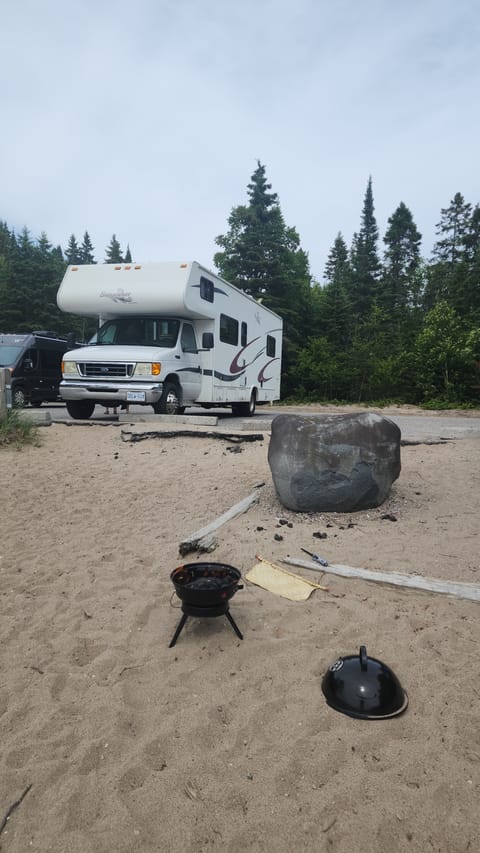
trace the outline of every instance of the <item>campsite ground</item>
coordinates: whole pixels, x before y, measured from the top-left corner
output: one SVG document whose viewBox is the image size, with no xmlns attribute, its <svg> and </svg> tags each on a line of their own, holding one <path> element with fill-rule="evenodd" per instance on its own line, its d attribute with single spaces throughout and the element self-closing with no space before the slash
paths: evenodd
<svg viewBox="0 0 480 853">
<path fill-rule="evenodd" d="M 285 511 L 276 498 L 267 461 L 269 432 L 260 441 L 239 443 L 196 435 L 122 442 L 122 423 L 55 424 L 40 431 L 41 447 L 0 451 L 2 494 L 0 565 L 0 738 L 0 819 L 31 784 L 0 833 L 0 850 L 16 853 L 28 850 L 57 853 L 152 853 L 336 851 L 437 851 L 455 853 L 479 848 L 480 723 L 478 673 L 478 604 L 445 596 L 297 570 L 330 588 L 328 593 L 316 590 L 306 602 L 291 602 L 247 582 L 232 600 L 231 611 L 245 638 L 241 642 L 224 619 L 189 620 L 174 649 L 167 648 L 180 616 L 169 573 L 180 563 L 179 542 L 258 488 L 260 502 L 217 531 L 218 547 L 207 558 L 235 565 L 245 574 L 260 555 L 278 564 L 286 556 L 304 558 L 301 547 L 318 552 L 332 563 L 478 583 L 480 443 L 478 438 L 402 447 L 402 471 L 386 504 L 375 510 L 350 514 L 303 515 Z M 322 675 L 338 655 L 354 653 L 360 645 L 392 667 L 410 696 L 406 714 L 383 722 L 356 721 L 327 707 L 321 689 Z M 136 424 L 133 432 L 152 428 Z"/>
</svg>

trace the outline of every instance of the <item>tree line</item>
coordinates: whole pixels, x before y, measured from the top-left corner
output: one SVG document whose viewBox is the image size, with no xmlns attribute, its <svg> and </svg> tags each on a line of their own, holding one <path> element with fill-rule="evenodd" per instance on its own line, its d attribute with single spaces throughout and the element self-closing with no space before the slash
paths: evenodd
<svg viewBox="0 0 480 853">
<path fill-rule="evenodd" d="M 421 237 L 410 210 L 402 200 L 389 218 L 382 240 L 376 223 L 372 179 L 368 179 L 358 228 L 349 246 L 339 231 L 328 255 L 322 283 L 314 280 L 296 228 L 285 224 L 278 197 L 267 180 L 265 166 L 259 162 L 247 186 L 247 203 L 232 207 L 225 234 L 216 237 L 214 264 L 220 275 L 281 315 L 284 321 L 282 397 L 306 401 L 380 402 L 389 400 L 437 407 L 478 404 L 480 380 L 480 207 L 467 202 L 459 191 L 440 213 L 431 259 L 422 258 Z M 17 237 L 4 222 L 0 222 L 0 330 L 21 332 L 39 328 L 53 329 L 62 334 L 72 330 L 83 339 L 94 330 L 90 322 L 58 312 L 56 294 L 67 264 L 95 263 L 94 250 L 87 231 L 80 243 L 72 233 L 65 250 L 51 245 L 44 233 L 34 242 L 26 228 Z M 123 254 L 115 234 L 105 252 L 105 263 L 131 262 L 129 246 Z"/>
</svg>

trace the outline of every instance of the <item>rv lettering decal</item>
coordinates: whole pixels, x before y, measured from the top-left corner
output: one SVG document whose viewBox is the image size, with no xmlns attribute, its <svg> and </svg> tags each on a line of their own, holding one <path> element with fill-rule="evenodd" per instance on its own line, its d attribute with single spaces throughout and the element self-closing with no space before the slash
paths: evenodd
<svg viewBox="0 0 480 853">
<path fill-rule="evenodd" d="M 109 292 L 101 291 L 99 295 L 100 298 L 108 298 L 117 303 L 133 303 L 131 293 L 125 291 L 121 288 L 119 288 L 114 292 Z"/>
</svg>

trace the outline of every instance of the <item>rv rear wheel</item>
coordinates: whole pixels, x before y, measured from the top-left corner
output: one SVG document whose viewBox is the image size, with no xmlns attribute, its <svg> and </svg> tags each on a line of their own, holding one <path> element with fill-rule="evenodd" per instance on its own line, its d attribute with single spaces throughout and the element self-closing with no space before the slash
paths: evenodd
<svg viewBox="0 0 480 853">
<path fill-rule="evenodd" d="M 185 407 L 180 406 L 180 391 L 177 385 L 173 383 L 165 382 L 161 399 L 153 406 L 155 413 L 160 414 L 166 414 L 170 415 L 183 414 Z"/>
<path fill-rule="evenodd" d="M 68 412 L 71 417 L 75 419 L 88 419 L 92 414 L 96 405 L 93 401 L 85 400 L 77 400 L 75 401 L 66 401 L 66 407 Z"/>
<path fill-rule="evenodd" d="M 249 402 L 245 402 L 232 404 L 232 415 L 239 417 L 251 417 L 254 415 L 256 407 L 256 396 L 255 392 L 252 392 Z"/>
</svg>

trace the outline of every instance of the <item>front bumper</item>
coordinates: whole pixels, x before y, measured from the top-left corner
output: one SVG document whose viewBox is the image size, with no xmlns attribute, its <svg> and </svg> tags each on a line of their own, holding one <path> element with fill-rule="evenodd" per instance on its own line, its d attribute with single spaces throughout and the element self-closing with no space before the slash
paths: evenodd
<svg viewBox="0 0 480 853">
<path fill-rule="evenodd" d="M 60 384 L 59 394 L 62 400 L 69 401 L 88 400 L 102 402 L 108 402 L 112 404 L 123 402 L 135 402 L 149 404 L 156 404 L 162 395 L 163 383 L 146 383 L 138 382 L 121 385 L 117 383 L 82 381 L 82 382 L 63 380 Z"/>
</svg>

